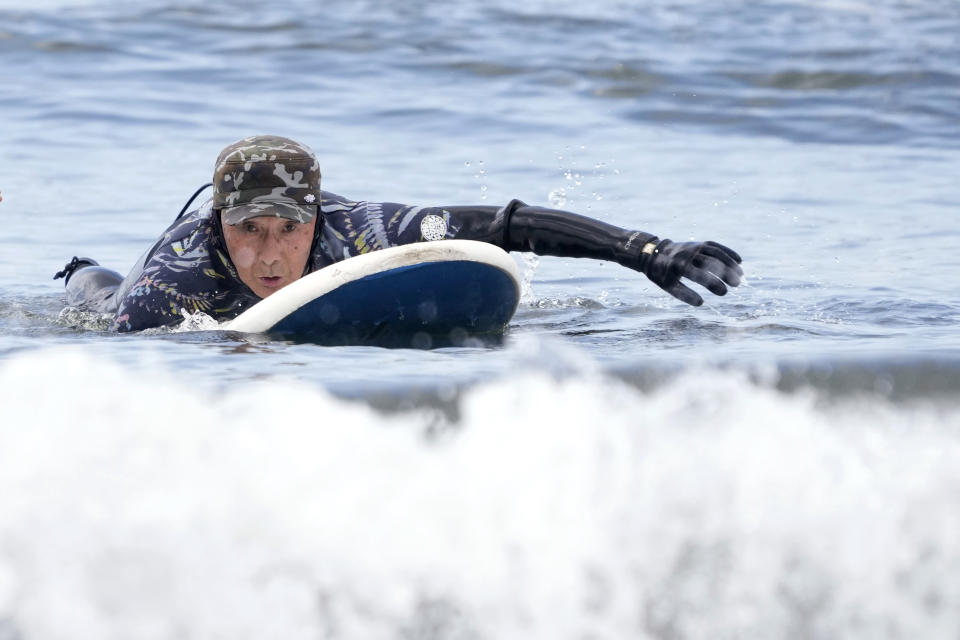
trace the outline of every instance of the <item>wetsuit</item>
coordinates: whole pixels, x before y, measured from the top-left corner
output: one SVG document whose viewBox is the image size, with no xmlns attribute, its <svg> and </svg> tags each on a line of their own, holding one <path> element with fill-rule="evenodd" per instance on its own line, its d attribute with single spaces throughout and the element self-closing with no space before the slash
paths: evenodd
<svg viewBox="0 0 960 640">
<path fill-rule="evenodd" d="M 540 255 L 593 258 L 612 261 L 634 269 L 640 269 L 642 247 L 656 237 L 650 234 L 626 230 L 576 214 L 529 206 L 515 199 L 503 207 L 485 206 L 419 207 L 399 204 L 355 201 L 324 191 L 318 221 L 306 272 L 315 271 L 340 260 L 379 249 L 429 240 L 456 238 L 489 242 L 509 251 L 531 251 Z M 99 266 L 80 269 L 67 281 L 67 303 L 115 315 L 112 329 L 124 332 L 180 323 L 184 312 L 203 312 L 220 321 L 233 318 L 260 300 L 240 279 L 226 249 L 219 219 L 208 203 L 175 221 L 140 259 L 125 279 Z"/>
</svg>

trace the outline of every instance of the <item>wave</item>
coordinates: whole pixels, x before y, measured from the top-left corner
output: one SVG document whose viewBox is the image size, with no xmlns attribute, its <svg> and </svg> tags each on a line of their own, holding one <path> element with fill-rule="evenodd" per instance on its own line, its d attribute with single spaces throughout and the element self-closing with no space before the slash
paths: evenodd
<svg viewBox="0 0 960 640">
<path fill-rule="evenodd" d="M 429 407 L 386 414 L 362 402 L 339 399 L 316 386 L 278 377 L 220 388 L 180 378 L 152 362 L 124 367 L 80 350 L 50 349 L 7 359 L 0 366 L 5 411 L 0 442 L 0 631 L 11 637 L 379 637 L 482 638 L 651 637 L 949 637 L 960 625 L 960 413 L 955 406 L 895 403 L 878 396 L 825 405 L 812 393 L 784 393 L 733 371 L 688 371 L 648 392 L 590 369 L 564 379 L 524 369 L 462 393 L 454 420 Z"/>
</svg>

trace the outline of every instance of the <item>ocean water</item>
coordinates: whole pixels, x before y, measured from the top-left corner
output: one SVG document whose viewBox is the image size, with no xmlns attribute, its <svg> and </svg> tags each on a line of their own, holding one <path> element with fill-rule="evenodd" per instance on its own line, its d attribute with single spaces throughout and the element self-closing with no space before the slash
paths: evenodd
<svg viewBox="0 0 960 640">
<path fill-rule="evenodd" d="M 572 2 L 251 2 L 39 0 L 28 5 L 0 1 L 0 625 L 0 640 L 223 638 L 956 638 L 960 632 L 960 224 L 960 6 L 956 2 L 883 0 Z M 696 309 L 682 305 L 630 270 L 605 263 L 516 255 L 529 287 L 502 344 L 431 350 L 317 346 L 239 337 L 196 323 L 140 335 L 111 335 L 97 319 L 65 310 L 61 283 L 50 278 L 74 254 L 125 272 L 209 176 L 217 151 L 238 137 L 271 132 L 308 142 L 321 158 L 325 188 L 350 197 L 428 205 L 501 204 L 516 196 L 671 238 L 721 241 L 744 256 L 745 285 Z"/>
</svg>

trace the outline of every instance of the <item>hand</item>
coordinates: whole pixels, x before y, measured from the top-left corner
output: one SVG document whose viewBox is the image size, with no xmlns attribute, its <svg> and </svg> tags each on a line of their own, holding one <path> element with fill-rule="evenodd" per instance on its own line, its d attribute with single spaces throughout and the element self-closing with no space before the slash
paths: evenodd
<svg viewBox="0 0 960 640">
<path fill-rule="evenodd" d="M 727 285 L 734 287 L 739 285 L 742 277 L 741 258 L 736 252 L 716 242 L 683 242 L 677 243 L 666 239 L 652 241 L 643 247 L 640 257 L 640 269 L 652 281 L 672 296 L 690 305 L 699 306 L 704 302 L 701 296 L 681 282 L 681 278 L 687 278 L 705 287 L 715 295 L 722 296 L 727 293 Z"/>
</svg>

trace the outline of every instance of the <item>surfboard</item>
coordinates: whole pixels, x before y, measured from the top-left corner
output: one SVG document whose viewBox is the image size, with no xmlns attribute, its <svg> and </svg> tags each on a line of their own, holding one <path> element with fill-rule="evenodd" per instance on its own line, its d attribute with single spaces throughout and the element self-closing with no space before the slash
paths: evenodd
<svg viewBox="0 0 960 640">
<path fill-rule="evenodd" d="M 463 344 L 469 339 L 501 336 L 517 308 L 521 292 L 519 271 L 511 256 L 492 244 L 466 240 L 441 240 L 394 247 L 349 258 L 309 274 L 269 296 L 223 326 L 227 331 L 266 334 L 272 337 L 337 345 L 363 345 L 430 347 Z"/>
</svg>

